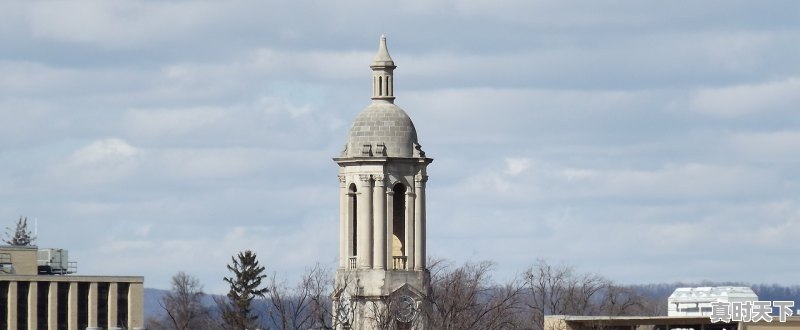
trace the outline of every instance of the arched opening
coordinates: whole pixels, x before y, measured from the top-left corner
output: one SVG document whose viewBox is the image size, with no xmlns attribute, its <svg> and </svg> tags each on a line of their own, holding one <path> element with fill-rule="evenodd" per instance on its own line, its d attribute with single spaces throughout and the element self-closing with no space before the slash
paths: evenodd
<svg viewBox="0 0 800 330">
<path fill-rule="evenodd" d="M 406 212 L 405 207 L 405 199 L 406 187 L 401 183 L 396 183 L 393 188 L 393 195 L 392 208 L 393 212 L 392 217 L 392 241 L 391 248 L 393 259 L 393 269 L 406 269 L 406 257 L 404 253 L 405 249 L 405 216 Z"/>
<path fill-rule="evenodd" d="M 379 96 L 383 96 L 382 80 L 379 76 L 378 78 L 378 86 Z"/>
<path fill-rule="evenodd" d="M 358 227 L 357 210 L 358 210 L 357 205 L 356 184 L 351 183 L 349 187 L 348 199 L 348 214 L 350 218 L 350 229 L 349 231 L 351 244 L 349 252 L 351 256 L 357 256 L 357 225 Z"/>
</svg>

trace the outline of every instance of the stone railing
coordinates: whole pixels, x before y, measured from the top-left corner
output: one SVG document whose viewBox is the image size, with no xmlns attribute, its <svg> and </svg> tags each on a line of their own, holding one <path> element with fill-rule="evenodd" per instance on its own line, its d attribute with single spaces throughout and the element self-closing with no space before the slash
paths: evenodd
<svg viewBox="0 0 800 330">
<path fill-rule="evenodd" d="M 396 270 L 404 270 L 406 269 L 406 265 L 407 257 L 405 256 L 393 256 L 393 269 Z"/>
<path fill-rule="evenodd" d="M 351 257 L 349 257 L 348 264 L 348 269 L 356 269 L 357 267 L 357 257 L 355 256 Z"/>
</svg>

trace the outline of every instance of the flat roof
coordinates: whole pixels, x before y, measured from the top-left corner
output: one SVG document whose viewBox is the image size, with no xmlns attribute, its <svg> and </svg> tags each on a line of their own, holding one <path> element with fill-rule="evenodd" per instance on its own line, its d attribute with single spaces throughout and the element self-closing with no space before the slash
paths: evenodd
<svg viewBox="0 0 800 330">
<path fill-rule="evenodd" d="M 561 315 L 549 315 L 544 318 L 552 318 L 561 319 L 567 322 L 588 325 L 598 324 L 609 325 L 658 325 L 662 324 L 677 325 L 704 324 L 738 324 L 738 321 L 732 321 L 727 323 L 723 322 L 718 322 L 712 323 L 710 317 L 706 316 L 583 316 Z M 796 315 L 787 317 L 786 322 L 800 323 L 800 316 Z M 777 316 L 773 315 L 773 322 L 779 322 Z M 752 322 L 743 322 L 747 324 Z"/>
<path fill-rule="evenodd" d="M 0 281 L 18 281 L 41 282 L 110 282 L 133 283 L 144 283 L 144 276 L 114 276 L 92 275 L 0 275 Z"/>
</svg>

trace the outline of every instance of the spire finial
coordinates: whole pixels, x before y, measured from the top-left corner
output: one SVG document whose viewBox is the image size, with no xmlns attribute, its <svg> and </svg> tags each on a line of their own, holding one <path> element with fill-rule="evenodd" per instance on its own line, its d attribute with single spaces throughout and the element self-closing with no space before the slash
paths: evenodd
<svg viewBox="0 0 800 330">
<path fill-rule="evenodd" d="M 381 66 L 394 66 L 394 62 L 389 54 L 387 46 L 386 37 L 385 35 L 381 35 L 378 52 L 373 60 L 372 67 Z"/>
<path fill-rule="evenodd" d="M 396 67 L 388 51 L 385 35 L 381 35 L 378 52 L 375 56 L 371 65 L 370 66 L 373 71 L 373 88 L 372 99 L 377 100 L 386 101 L 391 103 L 394 99 L 393 90 L 393 71 Z"/>
</svg>

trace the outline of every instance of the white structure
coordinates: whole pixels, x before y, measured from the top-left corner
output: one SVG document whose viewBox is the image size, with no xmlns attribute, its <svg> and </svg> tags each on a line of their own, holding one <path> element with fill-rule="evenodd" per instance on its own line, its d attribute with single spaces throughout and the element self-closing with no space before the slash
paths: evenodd
<svg viewBox="0 0 800 330">
<path fill-rule="evenodd" d="M 685 288 L 678 288 L 668 297 L 668 316 L 710 316 L 712 311 L 711 302 L 735 302 L 758 301 L 758 297 L 750 287 L 725 287 L 707 287 Z"/>
<path fill-rule="evenodd" d="M 425 199 L 426 168 L 433 160 L 426 157 L 418 142 L 415 127 L 406 112 L 394 104 L 393 85 L 393 71 L 396 67 L 387 50 L 386 38 L 381 36 L 378 52 L 370 66 L 372 70 L 372 102 L 356 118 L 350 130 L 346 146 L 340 157 L 333 159 L 339 165 L 340 201 L 339 265 L 336 276 L 336 291 L 333 296 L 335 311 L 334 323 L 337 329 L 384 329 L 392 326 L 398 329 L 423 329 L 425 323 L 421 313 L 424 309 L 423 301 L 429 290 L 430 276 L 426 268 Z"/>
<path fill-rule="evenodd" d="M 38 270 L 39 274 L 59 274 L 63 275 L 75 273 L 77 267 L 77 263 L 69 260 L 68 250 L 64 249 L 48 248 L 39 248 L 37 256 Z"/>
</svg>

